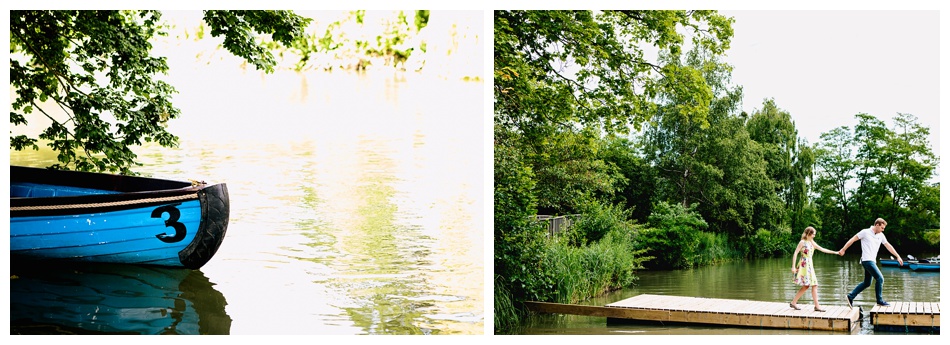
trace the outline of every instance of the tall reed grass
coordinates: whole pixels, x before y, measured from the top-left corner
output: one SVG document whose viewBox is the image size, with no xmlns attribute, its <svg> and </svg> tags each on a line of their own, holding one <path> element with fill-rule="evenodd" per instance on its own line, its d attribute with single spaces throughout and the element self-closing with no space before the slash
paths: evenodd
<svg viewBox="0 0 950 345">
<path fill-rule="evenodd" d="M 497 333 L 507 333 L 517 325 L 521 319 L 521 312 L 516 308 L 510 291 L 502 276 L 494 275 L 494 311 L 494 326 Z"/>
<path fill-rule="evenodd" d="M 631 228 L 612 230 L 597 242 L 579 247 L 572 246 L 565 240 L 557 238 L 550 240 L 545 247 L 546 254 L 544 266 L 551 272 L 554 279 L 552 302 L 563 303 L 575 303 L 614 290 L 632 285 L 636 279 L 634 271 L 642 268 L 641 263 L 646 259 L 639 255 L 643 253 L 634 249 L 632 240 L 633 232 Z"/>
</svg>

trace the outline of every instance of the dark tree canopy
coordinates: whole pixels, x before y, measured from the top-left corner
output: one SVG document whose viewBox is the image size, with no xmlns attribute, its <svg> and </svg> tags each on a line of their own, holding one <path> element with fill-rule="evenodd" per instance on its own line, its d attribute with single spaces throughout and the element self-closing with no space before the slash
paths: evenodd
<svg viewBox="0 0 950 345">
<path fill-rule="evenodd" d="M 712 94 L 698 71 L 675 64 L 662 64 L 647 57 L 645 47 L 654 47 L 678 56 L 688 33 L 694 46 L 702 46 L 718 56 L 728 49 L 732 34 L 731 19 L 712 11 L 496 11 L 494 24 L 495 36 L 494 53 L 495 123 L 516 130 L 530 138 L 546 135 L 558 128 L 569 128 L 577 124 L 600 128 L 608 132 L 624 133 L 650 119 L 656 110 L 656 98 L 662 93 L 681 101 L 676 103 L 677 114 L 702 123 L 705 119 Z"/>
<path fill-rule="evenodd" d="M 159 11 L 11 11 L 10 24 L 11 39 L 10 80 L 16 96 L 12 103 L 10 121 L 13 126 L 23 126 L 44 117 L 52 123 L 37 136 L 11 135 L 11 147 L 16 150 L 37 149 L 41 139 L 58 153 L 58 163 L 51 168 L 90 171 L 105 171 L 133 174 L 131 168 L 138 164 L 132 148 L 147 142 L 154 142 L 166 147 L 176 147 L 179 138 L 166 130 L 167 121 L 179 117 L 181 111 L 172 104 L 171 97 L 177 90 L 159 78 L 169 70 L 165 57 L 152 56 L 150 39 L 167 34 Z M 258 68 L 270 72 L 276 64 L 274 57 L 263 45 L 260 35 L 270 35 L 274 41 L 286 44 L 299 37 L 310 20 L 288 11 L 204 11 L 204 19 L 212 29 L 212 35 L 224 37 L 224 48 L 247 60 Z"/>
</svg>

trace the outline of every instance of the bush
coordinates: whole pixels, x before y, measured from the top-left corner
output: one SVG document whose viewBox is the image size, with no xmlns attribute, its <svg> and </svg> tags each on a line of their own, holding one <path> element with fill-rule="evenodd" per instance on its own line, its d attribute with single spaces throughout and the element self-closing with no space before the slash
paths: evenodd
<svg viewBox="0 0 950 345">
<path fill-rule="evenodd" d="M 606 234 L 611 231 L 624 229 L 630 226 L 625 213 L 620 205 L 610 205 L 595 201 L 584 204 L 581 208 L 582 216 L 576 220 L 574 224 L 567 233 L 571 244 L 577 246 L 581 246 L 598 241 Z"/>
<path fill-rule="evenodd" d="M 935 230 L 926 231 L 923 236 L 926 241 L 930 244 L 938 248 L 939 248 L 940 237 L 940 233 L 939 229 L 933 229 Z"/>
<path fill-rule="evenodd" d="M 498 284 L 508 284 L 508 291 L 513 301 L 538 300 L 552 284 L 550 277 L 545 275 L 541 266 L 543 261 L 545 236 L 546 232 L 542 226 L 532 220 L 536 212 L 535 184 L 533 171 L 527 164 L 519 151 L 509 146 L 495 145 L 494 168 L 494 269 L 502 281 Z"/>
<path fill-rule="evenodd" d="M 696 259 L 694 263 L 695 266 L 705 266 L 723 263 L 742 257 L 741 253 L 732 247 L 727 234 L 718 234 L 707 232 L 700 232 L 698 236 L 698 242 Z"/>
<path fill-rule="evenodd" d="M 756 258 L 779 257 L 785 256 L 790 253 L 789 246 L 798 242 L 799 241 L 792 241 L 789 236 L 785 235 L 780 231 L 776 234 L 770 231 L 760 228 L 752 239 L 752 246 L 750 254 Z"/>
<path fill-rule="evenodd" d="M 705 238 L 702 232 L 708 225 L 695 210 L 696 204 L 692 205 L 688 208 L 678 204 L 670 204 L 663 201 L 654 206 L 653 211 L 649 218 L 649 228 L 641 232 L 641 238 L 638 244 L 638 248 L 645 249 L 647 254 L 655 256 L 656 260 L 647 263 L 647 267 L 660 269 L 687 268 L 698 266 L 700 262 L 701 239 Z M 708 245 L 715 243 L 716 238 L 706 240 Z"/>
</svg>

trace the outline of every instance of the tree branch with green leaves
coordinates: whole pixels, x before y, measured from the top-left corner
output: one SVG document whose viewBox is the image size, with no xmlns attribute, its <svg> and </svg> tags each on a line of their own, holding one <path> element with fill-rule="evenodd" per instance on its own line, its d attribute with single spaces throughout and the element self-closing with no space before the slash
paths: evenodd
<svg viewBox="0 0 950 345">
<path fill-rule="evenodd" d="M 10 24 L 11 40 L 10 77 L 15 94 L 9 119 L 13 126 L 26 126 L 42 117 L 51 121 L 50 125 L 38 135 L 11 134 L 11 146 L 14 150 L 37 149 L 41 140 L 58 152 L 58 162 L 50 168 L 134 174 L 132 167 L 140 165 L 132 148 L 152 141 L 166 147 L 177 147 L 178 137 L 166 130 L 167 122 L 181 115 L 181 111 L 172 104 L 171 97 L 177 92 L 173 86 L 159 79 L 169 71 L 166 58 L 153 56 L 151 38 L 167 35 L 167 27 L 161 20 L 161 12 L 150 10 L 135 11 L 11 11 Z M 204 11 L 204 17 L 214 36 L 224 36 L 226 49 L 247 60 L 260 69 L 271 72 L 276 64 L 274 57 L 267 49 L 262 36 L 267 35 L 282 44 L 288 44 L 300 36 L 310 20 L 288 11 Z"/>
</svg>

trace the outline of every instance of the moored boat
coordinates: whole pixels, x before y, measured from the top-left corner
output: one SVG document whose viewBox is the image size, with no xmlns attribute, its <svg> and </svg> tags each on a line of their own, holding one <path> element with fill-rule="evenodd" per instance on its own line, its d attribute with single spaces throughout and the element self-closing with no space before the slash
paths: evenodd
<svg viewBox="0 0 950 345">
<path fill-rule="evenodd" d="M 913 263 L 909 264 L 909 268 L 914 271 L 921 271 L 934 272 L 939 271 L 939 262 L 937 263 Z"/>
<path fill-rule="evenodd" d="M 919 262 L 913 256 L 907 255 L 908 258 L 903 260 L 903 265 L 900 265 L 897 259 L 892 256 L 888 259 L 880 259 L 879 262 L 882 266 L 889 267 L 898 267 L 908 269 L 910 263 L 914 263 Z"/>
<path fill-rule="evenodd" d="M 940 259 L 939 255 L 935 257 L 925 259 L 921 259 L 914 263 L 909 265 L 911 270 L 916 271 L 923 271 L 932 272 L 939 271 Z"/>
<path fill-rule="evenodd" d="M 225 236 L 229 218 L 229 199 L 226 184 L 211 184 L 140 177 L 11 166 L 10 205 L 10 259 L 15 263 L 39 261 L 72 261 L 154 265 L 197 269 L 207 263 L 219 248 Z"/>
<path fill-rule="evenodd" d="M 899 267 L 901 266 L 899 262 L 895 259 L 882 259 L 879 261 L 882 266 L 889 267 Z M 908 264 L 905 260 L 904 265 Z"/>
</svg>

